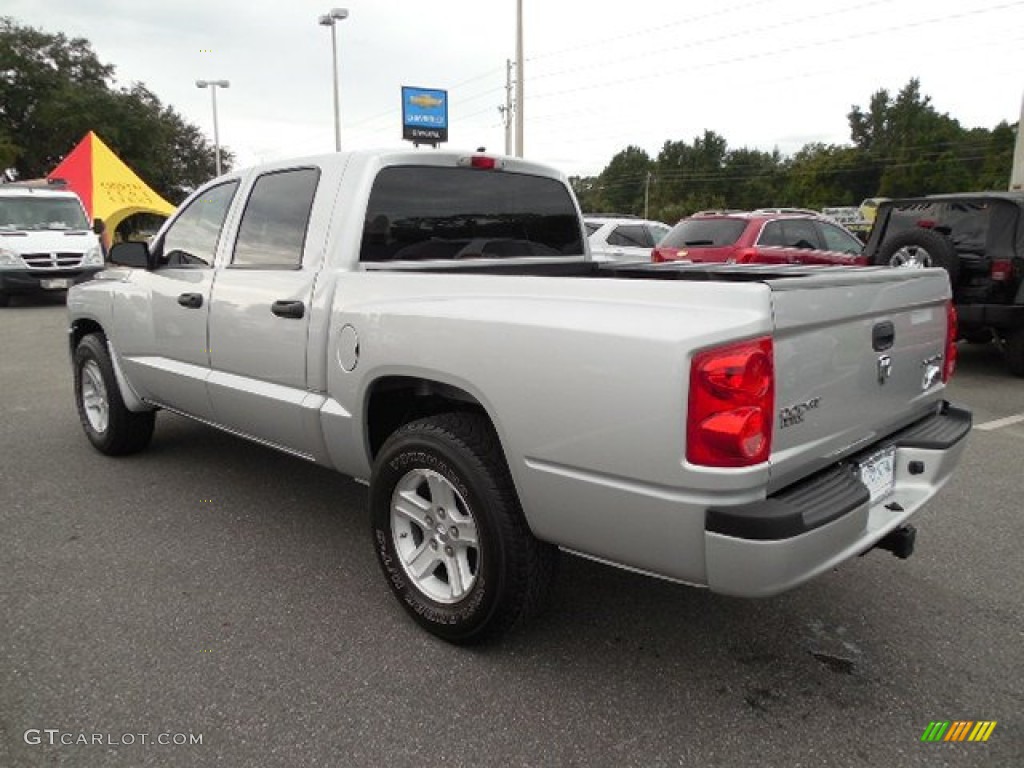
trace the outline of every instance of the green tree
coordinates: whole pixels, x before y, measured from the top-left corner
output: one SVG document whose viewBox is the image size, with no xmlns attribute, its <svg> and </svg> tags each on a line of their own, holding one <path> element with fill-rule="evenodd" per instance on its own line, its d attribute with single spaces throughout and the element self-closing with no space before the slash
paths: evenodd
<svg viewBox="0 0 1024 768">
<path fill-rule="evenodd" d="M 644 209 L 644 197 L 648 174 L 652 169 L 652 160 L 643 149 L 631 145 L 614 156 L 598 178 L 598 187 L 600 194 L 600 203 L 611 212 L 642 215 Z"/>
<path fill-rule="evenodd" d="M 930 98 L 921 93 L 919 80 L 913 78 L 894 98 L 884 89 L 873 94 L 867 112 L 855 106 L 848 115 L 853 143 L 862 153 L 866 181 L 872 182 L 877 194 L 888 196 L 906 196 L 965 190 L 974 186 L 976 171 L 983 163 L 973 165 L 978 153 L 983 153 L 985 141 L 971 135 L 955 119 L 933 108 Z"/>
<path fill-rule="evenodd" d="M 782 154 L 776 149 L 769 153 L 757 149 L 741 148 L 727 152 L 723 168 L 724 184 L 723 195 L 726 207 L 745 209 L 781 205 L 780 188 L 785 181 Z"/>
<path fill-rule="evenodd" d="M 113 86 L 114 66 L 100 62 L 88 41 L 19 25 L 12 18 L 0 17 L 0 168 L 12 167 L 19 178 L 45 177 L 90 130 L 94 131 L 134 170 L 159 193 L 173 202 L 179 202 L 189 191 L 215 175 L 214 149 L 199 131 L 139 82 L 127 87 Z M 230 169 L 232 154 L 222 149 L 222 163 Z"/>
<path fill-rule="evenodd" d="M 854 183 L 860 168 L 860 153 L 853 147 L 815 143 L 806 145 L 785 161 L 785 180 L 781 192 L 781 200 L 789 201 L 784 204 L 817 209 L 827 206 L 859 204 L 862 199 L 871 195 L 861 194 L 854 189 Z"/>
</svg>

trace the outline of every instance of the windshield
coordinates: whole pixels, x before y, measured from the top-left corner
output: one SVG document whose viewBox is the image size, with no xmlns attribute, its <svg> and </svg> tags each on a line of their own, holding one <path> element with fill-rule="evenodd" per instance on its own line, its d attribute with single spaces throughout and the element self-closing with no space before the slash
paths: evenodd
<svg viewBox="0 0 1024 768">
<path fill-rule="evenodd" d="M 30 196 L 0 198 L 0 231 L 82 230 L 87 230 L 89 226 L 83 210 L 77 200 L 70 198 L 55 198 Z"/>
<path fill-rule="evenodd" d="M 747 224 L 746 220 L 722 218 L 687 219 L 676 225 L 661 241 L 658 245 L 674 248 L 681 248 L 697 246 L 712 247 L 720 247 L 734 244 L 743 232 Z"/>
</svg>

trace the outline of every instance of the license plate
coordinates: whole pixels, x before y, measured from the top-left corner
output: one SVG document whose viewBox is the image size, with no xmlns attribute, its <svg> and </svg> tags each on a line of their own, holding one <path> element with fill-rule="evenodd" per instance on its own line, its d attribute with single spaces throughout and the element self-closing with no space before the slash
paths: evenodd
<svg viewBox="0 0 1024 768">
<path fill-rule="evenodd" d="M 40 281 L 42 288 L 50 290 L 63 289 L 69 288 L 70 280 L 63 278 L 55 278 L 53 279 L 44 279 Z"/>
<path fill-rule="evenodd" d="M 892 492 L 894 485 L 895 449 L 890 447 L 872 455 L 859 463 L 860 478 L 869 491 L 872 504 Z"/>
</svg>

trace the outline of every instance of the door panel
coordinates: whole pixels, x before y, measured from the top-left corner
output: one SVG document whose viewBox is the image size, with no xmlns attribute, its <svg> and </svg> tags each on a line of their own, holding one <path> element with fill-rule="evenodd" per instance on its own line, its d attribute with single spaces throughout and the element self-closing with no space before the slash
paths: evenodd
<svg viewBox="0 0 1024 768">
<path fill-rule="evenodd" d="M 274 272 L 227 269 L 218 274 L 214 291 L 215 299 L 209 321 L 212 374 L 209 380 L 210 396 L 219 422 L 231 428 L 303 453 L 312 453 L 312 446 L 307 443 L 300 410 L 305 399 L 307 337 L 314 275 L 304 271 Z M 272 313 L 272 306 L 279 301 L 301 301 L 306 309 L 302 318 L 282 317 Z"/>
<path fill-rule="evenodd" d="M 306 235 L 320 175 L 316 168 L 295 168 L 266 173 L 256 178 L 242 214 L 229 260 L 216 270 L 209 320 L 210 364 L 213 370 L 207 385 L 218 424 L 308 456 L 317 455 L 320 442 L 317 430 L 307 429 L 306 417 L 312 405 L 307 388 L 307 344 L 314 284 L 318 270 L 318 252 L 306 254 Z"/>
<path fill-rule="evenodd" d="M 215 261 L 225 221 L 238 187 L 238 181 L 229 181 L 209 188 L 186 203 L 159 237 L 152 250 L 156 262 L 154 270 L 134 270 L 131 279 L 132 290 L 117 296 L 114 310 L 117 332 L 115 343 L 126 375 L 144 398 L 204 419 L 212 419 L 213 413 L 205 382 L 210 363 L 207 329 Z"/>
</svg>

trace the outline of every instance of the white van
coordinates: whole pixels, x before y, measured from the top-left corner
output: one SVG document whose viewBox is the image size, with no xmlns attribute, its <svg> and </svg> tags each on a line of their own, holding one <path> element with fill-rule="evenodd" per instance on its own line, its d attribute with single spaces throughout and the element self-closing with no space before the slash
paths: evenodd
<svg viewBox="0 0 1024 768">
<path fill-rule="evenodd" d="M 90 277 L 104 268 L 104 257 L 98 234 L 103 231 L 103 225 L 98 219 L 91 227 L 85 209 L 77 194 L 55 185 L 39 186 L 28 184 L 9 183 L 0 185 L 0 307 L 8 305 L 11 296 L 63 290 Z"/>
</svg>

